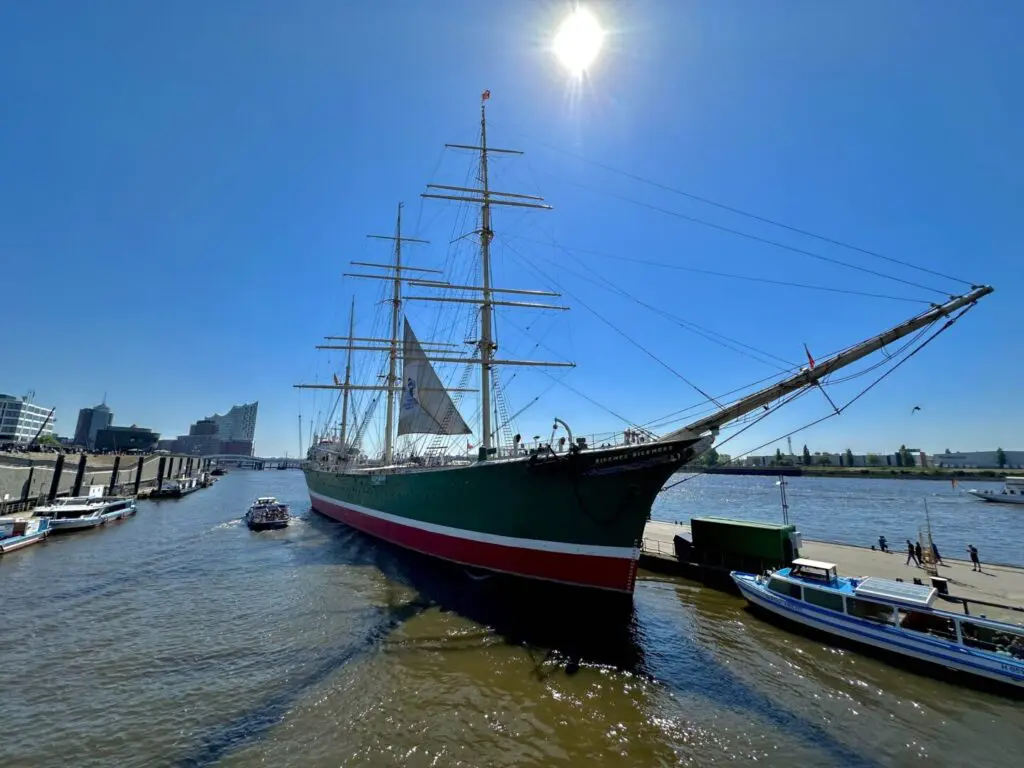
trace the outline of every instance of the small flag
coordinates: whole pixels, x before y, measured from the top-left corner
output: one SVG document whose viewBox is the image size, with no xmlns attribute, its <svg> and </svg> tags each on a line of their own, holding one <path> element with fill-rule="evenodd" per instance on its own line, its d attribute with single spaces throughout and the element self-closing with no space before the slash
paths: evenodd
<svg viewBox="0 0 1024 768">
<path fill-rule="evenodd" d="M 341 383 L 336 373 L 334 373 L 333 376 L 334 384 L 337 386 L 341 386 Z"/>
<path fill-rule="evenodd" d="M 473 446 L 472 443 L 471 443 L 467 441 L 467 452 L 472 450 Z"/>
<path fill-rule="evenodd" d="M 491 94 L 490 90 L 488 89 L 483 91 L 481 97 L 482 101 L 485 101 L 489 99 Z"/>
<path fill-rule="evenodd" d="M 809 364 L 810 369 L 814 370 L 813 369 L 815 366 L 815 362 L 808 348 L 806 342 L 804 345 L 805 351 Z"/>
</svg>

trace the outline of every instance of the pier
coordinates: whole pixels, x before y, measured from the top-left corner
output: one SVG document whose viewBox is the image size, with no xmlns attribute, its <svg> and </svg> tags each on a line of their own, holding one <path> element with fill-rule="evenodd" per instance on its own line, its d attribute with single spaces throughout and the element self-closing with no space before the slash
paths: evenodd
<svg viewBox="0 0 1024 768">
<path fill-rule="evenodd" d="M 982 563 L 982 572 L 972 571 L 970 561 L 943 556 L 944 565 L 938 566 L 938 575 L 948 580 L 949 598 L 968 601 L 969 613 L 1016 623 L 1024 623 L 1024 569 L 1012 566 Z M 799 556 L 836 564 L 841 576 L 874 576 L 911 582 L 916 577 L 928 584 L 930 578 L 925 569 L 905 564 L 907 551 L 898 549 L 885 553 L 869 548 L 804 539 Z M 690 526 L 649 520 L 645 529 L 639 567 L 650 571 L 700 577 L 702 566 L 680 562 L 675 555 L 673 539 L 678 534 L 692 541 Z M 935 605 L 953 611 L 963 610 L 962 602 L 949 601 Z"/>
</svg>

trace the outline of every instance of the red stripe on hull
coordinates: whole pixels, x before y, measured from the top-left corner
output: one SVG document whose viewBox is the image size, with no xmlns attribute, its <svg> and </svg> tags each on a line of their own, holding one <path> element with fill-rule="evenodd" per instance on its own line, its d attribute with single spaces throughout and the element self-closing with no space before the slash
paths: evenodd
<svg viewBox="0 0 1024 768">
<path fill-rule="evenodd" d="M 636 574 L 634 559 L 554 552 L 507 546 L 450 536 L 388 521 L 322 499 L 310 498 L 314 510 L 372 536 L 421 553 L 458 563 L 529 578 L 548 580 L 579 586 L 632 593 Z"/>
</svg>

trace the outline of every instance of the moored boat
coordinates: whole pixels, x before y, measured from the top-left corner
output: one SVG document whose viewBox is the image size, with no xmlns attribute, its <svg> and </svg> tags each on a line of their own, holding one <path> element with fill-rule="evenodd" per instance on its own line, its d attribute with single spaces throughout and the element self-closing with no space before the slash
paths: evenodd
<svg viewBox="0 0 1024 768">
<path fill-rule="evenodd" d="M 496 207 L 547 208 L 539 197 L 492 190 L 488 181 L 488 153 L 514 151 L 488 148 L 485 106 L 489 91 L 482 96 L 479 145 L 451 145 L 478 153 L 478 188 L 432 185 L 423 196 L 479 205 L 480 285 L 455 285 L 422 273 L 440 272 L 403 263 L 402 244 L 423 241 L 403 236 L 401 205 L 394 236 L 372 235 L 395 243 L 391 263 L 354 263 L 384 271 L 356 276 L 390 282 L 390 336 L 381 338 L 356 337 L 351 319 L 348 337 L 328 336 L 348 343 L 320 345 L 321 349 L 349 351 L 343 381 L 335 375 L 333 384 L 297 384 L 299 388 L 337 390 L 341 400 L 341 429 L 337 440 L 315 442 L 303 467 L 313 510 L 370 535 L 425 554 L 472 568 L 628 594 L 634 591 L 641 538 L 655 500 L 673 473 L 712 447 L 721 427 L 755 411 L 771 412 L 840 369 L 857 362 L 897 340 L 941 322 L 943 330 L 993 289 L 980 285 L 893 328 L 821 361 L 783 372 L 774 383 L 724 405 L 697 388 L 714 405 L 710 415 L 659 436 L 637 423 L 601 443 L 574 436 L 566 422 L 555 417 L 550 441 L 526 443 L 514 431 L 497 379 L 497 369 L 512 366 L 572 367 L 574 363 L 503 359 L 495 335 L 495 306 L 559 311 L 568 307 L 505 299 L 505 294 L 545 297 L 561 295 L 550 291 L 493 287 L 490 253 L 492 209 Z M 470 340 L 419 341 L 401 306 L 410 299 L 472 305 Z M 356 392 L 377 391 L 385 412 L 381 455 L 370 458 L 359 446 L 377 398 L 351 426 L 348 395 Z M 378 352 L 384 356 L 382 383 L 354 383 L 351 379 L 351 351 Z M 464 392 L 479 392 L 479 426 L 471 429 L 460 413 L 456 400 Z M 446 386 L 432 364 L 464 365 L 463 384 Z M 403 286 L 445 294 L 403 296 Z M 479 370 L 479 388 L 466 388 L 472 370 Z M 475 456 L 456 447 L 462 440 L 475 444 Z M 436 441 L 424 449 L 413 442 L 429 435 Z M 456 351 L 463 343 L 471 345 L 468 356 Z M 405 438 L 407 451 L 395 450 L 400 438 Z"/>
<path fill-rule="evenodd" d="M 1011 504 L 1024 504 L 1024 477 L 1006 477 L 1004 483 L 1004 487 L 1001 491 L 970 489 L 967 492 L 972 495 L 987 502 Z"/>
<path fill-rule="evenodd" d="M 0 554 L 8 553 L 42 541 L 50 532 L 50 518 L 40 518 L 26 519 L 18 518 L 13 520 L 0 521 Z"/>
<path fill-rule="evenodd" d="M 245 516 L 246 525 L 252 530 L 256 531 L 280 529 L 287 527 L 290 520 L 289 509 L 287 505 L 280 502 L 274 497 L 267 496 L 258 498 L 249 509 Z"/>
<path fill-rule="evenodd" d="M 136 514 L 135 498 L 129 497 L 110 497 L 102 495 L 104 490 L 103 486 L 91 486 L 87 495 L 83 497 L 70 497 L 55 499 L 51 504 L 38 507 L 33 511 L 36 517 L 50 517 L 49 529 L 54 533 L 92 528 Z"/>
<path fill-rule="evenodd" d="M 186 476 L 163 481 L 158 488 L 154 489 L 150 496 L 151 499 L 170 498 L 180 498 L 198 490 L 201 486 L 199 478 Z"/>
<path fill-rule="evenodd" d="M 1013 687 L 1024 692 L 1024 627 L 990 619 L 945 611 L 934 607 L 937 591 L 935 587 L 874 577 L 848 578 L 838 576 L 835 564 L 797 558 L 791 566 L 766 575 L 734 572 L 730 575 L 743 596 L 751 606 L 803 628 L 818 631 L 852 643 L 916 662 L 922 662 Z"/>
</svg>

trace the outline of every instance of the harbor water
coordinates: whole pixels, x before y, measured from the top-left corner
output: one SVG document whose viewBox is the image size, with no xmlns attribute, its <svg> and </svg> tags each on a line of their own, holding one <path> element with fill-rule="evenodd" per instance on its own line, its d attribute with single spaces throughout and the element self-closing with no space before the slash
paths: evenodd
<svg viewBox="0 0 1024 768">
<path fill-rule="evenodd" d="M 1019 702 L 943 682 L 783 631 L 749 614 L 740 599 L 678 579 L 644 576 L 628 611 L 580 615 L 555 602 L 505 602 L 481 575 L 436 566 L 311 513 L 300 471 L 232 472 L 211 488 L 177 501 L 141 502 L 137 517 L 98 530 L 60 536 L 0 560 L 0 723 L 0 766 L 383 766 L 714 765 L 733 764 L 851 766 L 1016 766 L 1024 743 L 1024 709 Z M 942 482 L 793 478 L 789 487 L 790 516 L 807 537 L 868 545 L 884 533 L 894 545 L 915 533 L 924 520 L 923 497 L 927 499 L 936 540 L 951 556 L 971 542 L 990 560 L 1024 564 L 1024 510 L 974 502 Z M 773 478 L 701 476 L 663 494 L 654 517 L 670 521 L 709 513 L 778 521 L 778 489 Z M 286 530 L 253 534 L 240 519 L 257 495 L 274 495 L 291 505 L 296 518 Z"/>
</svg>

